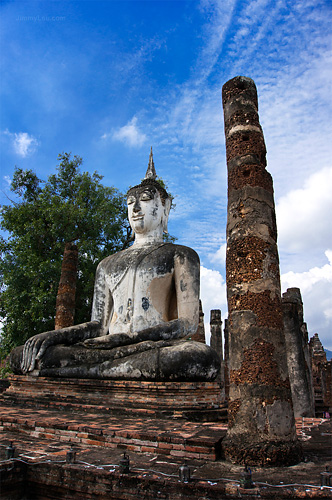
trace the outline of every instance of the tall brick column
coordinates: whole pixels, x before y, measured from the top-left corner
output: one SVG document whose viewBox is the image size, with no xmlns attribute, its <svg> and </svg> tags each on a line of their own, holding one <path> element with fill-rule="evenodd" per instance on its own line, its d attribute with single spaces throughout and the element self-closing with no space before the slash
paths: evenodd
<svg viewBox="0 0 332 500">
<path fill-rule="evenodd" d="M 287 365 L 282 311 L 276 224 L 272 177 L 266 170 L 266 150 L 263 133 L 259 122 L 257 93 L 255 83 L 249 78 L 238 76 L 227 82 L 223 87 L 222 95 L 224 111 L 228 176 L 228 207 L 226 273 L 229 320 L 229 367 L 230 381 L 229 404 L 229 429 L 223 444 L 225 458 L 233 462 L 274 466 L 295 464 L 300 460 L 302 453 L 296 435 Z"/>
</svg>

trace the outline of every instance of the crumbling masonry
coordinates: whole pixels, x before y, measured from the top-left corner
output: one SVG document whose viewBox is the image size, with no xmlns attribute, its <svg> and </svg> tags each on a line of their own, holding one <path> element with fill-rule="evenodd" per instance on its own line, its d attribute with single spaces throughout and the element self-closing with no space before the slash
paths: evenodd
<svg viewBox="0 0 332 500">
<path fill-rule="evenodd" d="M 300 288 L 288 288 L 286 292 L 282 294 L 282 304 L 288 367 L 291 390 L 295 418 L 304 417 L 315 417 L 315 412 L 314 397 L 310 355 L 309 351 L 307 327 L 303 319 L 303 306 Z"/>
<path fill-rule="evenodd" d="M 317 333 L 310 339 L 309 346 L 313 380 L 313 385 L 315 405 L 315 413 L 317 417 L 324 417 L 327 411 L 330 415 L 332 412 L 332 360 L 328 361 L 327 360 L 326 354 Z"/>
<path fill-rule="evenodd" d="M 296 436 L 286 355 L 281 297 L 275 212 L 272 177 L 266 170 L 266 149 L 262 130 L 259 122 L 257 93 L 255 84 L 250 78 L 236 77 L 224 84 L 222 95 L 224 111 L 228 178 L 228 206 L 226 271 L 229 324 L 229 429 L 223 444 L 225 458 L 237 463 L 257 464 L 273 466 L 295 464 L 301 459 L 301 448 L 297 441 Z"/>
</svg>

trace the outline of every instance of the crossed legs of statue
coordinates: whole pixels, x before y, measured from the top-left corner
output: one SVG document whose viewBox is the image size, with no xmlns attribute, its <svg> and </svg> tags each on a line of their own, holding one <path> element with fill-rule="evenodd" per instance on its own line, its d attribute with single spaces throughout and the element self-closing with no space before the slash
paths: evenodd
<svg viewBox="0 0 332 500">
<path fill-rule="evenodd" d="M 165 380 L 174 381 L 178 380 L 193 381 L 201 381 L 214 380 L 220 368 L 220 361 L 217 354 L 208 346 L 199 342 L 180 340 L 162 340 L 157 342 L 151 341 L 146 341 L 138 344 L 119 347 L 111 349 L 89 349 L 79 344 L 72 346 L 58 345 L 49 347 L 41 360 L 38 361 L 38 365 L 31 375 L 58 377 L 79 378 L 150 380 L 160 381 Z M 12 367 L 16 373 L 20 373 L 20 362 L 22 354 L 22 345 L 14 350 L 11 357 Z"/>
</svg>

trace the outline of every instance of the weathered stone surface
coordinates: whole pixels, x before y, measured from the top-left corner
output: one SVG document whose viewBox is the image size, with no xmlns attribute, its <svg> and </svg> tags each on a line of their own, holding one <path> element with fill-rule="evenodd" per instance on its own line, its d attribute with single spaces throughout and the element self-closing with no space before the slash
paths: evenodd
<svg viewBox="0 0 332 500">
<path fill-rule="evenodd" d="M 301 449 L 296 440 L 294 420 L 286 357 L 281 299 L 276 223 L 272 181 L 271 175 L 266 171 L 266 147 L 258 116 L 258 104 L 255 84 L 251 79 L 244 77 L 235 77 L 223 86 L 223 97 L 228 175 L 228 207 L 226 273 L 229 320 L 228 328 L 229 352 L 228 366 L 229 378 L 229 429 L 223 444 L 224 456 L 233 462 L 269 465 L 297 463 L 301 456 Z"/>
<path fill-rule="evenodd" d="M 150 380 L 160 381 L 165 380 L 211 380 L 215 379 L 220 369 L 220 359 L 216 352 L 211 350 L 208 346 L 200 342 L 190 341 L 146 341 L 137 344 L 107 349 L 87 349 L 83 346 L 74 345 L 70 348 L 63 345 L 52 346 L 48 348 L 45 354 L 39 363 L 38 375 L 44 377 L 89 378 L 111 379 Z M 19 357 L 22 352 L 22 347 L 15 350 L 15 356 Z"/>
</svg>

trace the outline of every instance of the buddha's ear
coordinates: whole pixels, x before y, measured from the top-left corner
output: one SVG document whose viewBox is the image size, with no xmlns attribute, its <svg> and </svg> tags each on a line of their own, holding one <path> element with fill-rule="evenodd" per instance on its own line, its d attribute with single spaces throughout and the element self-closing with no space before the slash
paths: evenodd
<svg viewBox="0 0 332 500">
<path fill-rule="evenodd" d="M 163 232 L 167 234 L 168 232 L 168 219 L 171 206 L 171 199 L 169 198 L 167 198 L 163 206 L 164 210 L 163 219 Z"/>
</svg>

